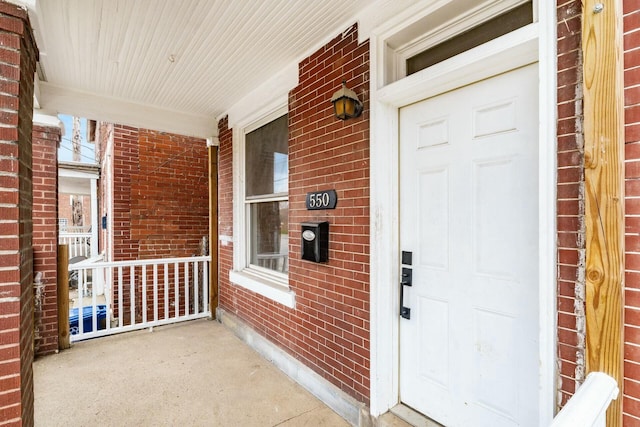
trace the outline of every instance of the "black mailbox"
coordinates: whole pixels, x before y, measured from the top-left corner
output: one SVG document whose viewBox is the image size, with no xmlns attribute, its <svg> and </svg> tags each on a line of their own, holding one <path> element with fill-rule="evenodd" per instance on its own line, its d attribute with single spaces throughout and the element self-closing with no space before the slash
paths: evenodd
<svg viewBox="0 0 640 427">
<path fill-rule="evenodd" d="M 302 238 L 301 249 L 302 255 L 302 259 L 317 262 L 328 262 L 329 242 L 329 222 L 323 221 L 325 222 L 309 222 L 301 224 Z"/>
</svg>

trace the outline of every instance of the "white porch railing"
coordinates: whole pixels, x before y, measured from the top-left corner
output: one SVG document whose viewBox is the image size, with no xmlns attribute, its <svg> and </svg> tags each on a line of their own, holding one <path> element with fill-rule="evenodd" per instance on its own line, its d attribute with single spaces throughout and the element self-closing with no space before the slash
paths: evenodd
<svg viewBox="0 0 640 427">
<path fill-rule="evenodd" d="M 58 243 L 61 245 L 66 244 L 69 248 L 69 258 L 73 258 L 78 256 L 91 257 L 91 242 L 92 232 L 85 233 L 67 232 L 63 233 L 59 233 Z"/>
<path fill-rule="evenodd" d="M 79 293 L 76 321 L 74 309 L 71 321 L 71 342 L 97 337 L 210 316 L 209 297 L 209 270 L 210 256 L 114 262 L 82 263 L 69 265 L 69 272 L 77 272 L 77 285 Z M 101 282 L 104 287 L 105 301 L 101 304 L 98 293 L 93 291 L 93 287 Z M 87 298 L 82 297 L 82 289 L 88 289 Z"/>
<path fill-rule="evenodd" d="M 551 427 L 605 427 L 606 423 L 606 411 L 612 401 L 618 398 L 619 389 L 615 380 L 608 375 L 600 372 L 593 372 L 588 375 L 585 381 L 553 420 Z"/>
</svg>

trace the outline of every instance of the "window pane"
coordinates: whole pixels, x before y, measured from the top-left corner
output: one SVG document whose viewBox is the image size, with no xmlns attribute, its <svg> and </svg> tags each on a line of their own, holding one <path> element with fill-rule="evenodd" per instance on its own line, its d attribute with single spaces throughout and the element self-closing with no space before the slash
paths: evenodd
<svg viewBox="0 0 640 427">
<path fill-rule="evenodd" d="M 288 201 L 282 201 L 280 202 L 272 202 L 252 203 L 250 208 L 251 224 L 251 255 L 250 260 L 251 264 L 281 272 L 288 272 Z"/>
<path fill-rule="evenodd" d="M 246 197 L 284 193 L 288 192 L 288 119 L 285 115 L 251 132 L 246 135 Z"/>
<path fill-rule="evenodd" d="M 532 2 L 530 1 L 490 20 L 483 23 L 463 33 L 445 41 L 410 58 L 406 62 L 408 76 L 480 45 L 517 29 L 525 26 L 533 22 L 533 9 Z"/>
</svg>

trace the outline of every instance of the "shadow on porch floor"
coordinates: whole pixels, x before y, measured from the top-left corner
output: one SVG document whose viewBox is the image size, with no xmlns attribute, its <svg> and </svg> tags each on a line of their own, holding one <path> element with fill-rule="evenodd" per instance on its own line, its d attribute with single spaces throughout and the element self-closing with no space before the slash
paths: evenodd
<svg viewBox="0 0 640 427">
<path fill-rule="evenodd" d="M 197 320 L 179 324 L 155 328 L 152 334 L 147 330 L 133 332 L 76 343 L 71 349 L 36 360 L 34 364 L 35 426 L 265 426 L 348 426 L 347 422 L 239 340 L 219 323 L 206 320 Z"/>
</svg>

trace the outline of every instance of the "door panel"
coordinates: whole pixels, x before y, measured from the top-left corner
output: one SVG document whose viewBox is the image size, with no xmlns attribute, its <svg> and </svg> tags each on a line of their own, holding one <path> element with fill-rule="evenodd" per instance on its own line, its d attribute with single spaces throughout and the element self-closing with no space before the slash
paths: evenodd
<svg viewBox="0 0 640 427">
<path fill-rule="evenodd" d="M 400 320 L 400 395 L 403 403 L 448 426 L 509 426 L 538 424 L 538 206 L 537 65 L 531 65 L 434 97 L 400 110 L 400 194 L 401 250 L 413 252 L 413 285 L 405 289 L 404 304 L 411 308 L 411 318 Z"/>
</svg>

